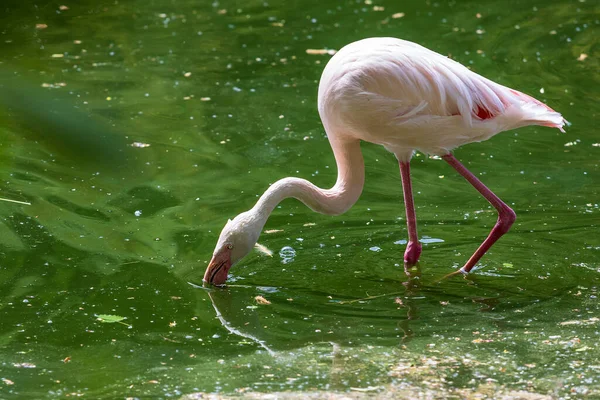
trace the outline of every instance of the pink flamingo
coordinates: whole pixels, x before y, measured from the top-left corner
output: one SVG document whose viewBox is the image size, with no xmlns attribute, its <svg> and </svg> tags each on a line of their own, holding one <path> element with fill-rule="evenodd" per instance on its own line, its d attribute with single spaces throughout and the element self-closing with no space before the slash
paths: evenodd
<svg viewBox="0 0 600 400">
<path fill-rule="evenodd" d="M 330 189 L 320 189 L 307 180 L 291 177 L 281 179 L 270 186 L 251 210 L 241 213 L 224 226 L 203 280 L 216 285 L 225 283 L 230 267 L 250 252 L 273 209 L 285 198 L 294 197 L 318 213 L 337 215 L 344 213 L 358 200 L 364 185 L 364 164 L 360 146 L 362 140 L 382 145 L 398 159 L 402 183 L 409 240 L 404 256 L 406 265 L 413 265 L 418 261 L 422 248 L 418 239 L 416 218 L 410 178 L 410 160 L 416 150 L 441 157 L 479 191 L 498 212 L 498 220 L 488 236 L 463 267 L 455 272 L 467 274 L 487 251 L 513 225 L 516 213 L 452 155 L 451 151 L 464 144 L 486 140 L 500 132 L 528 125 L 539 125 L 562 129 L 568 122 L 558 113 L 534 98 L 486 79 L 454 61 L 414 43 L 393 38 L 369 38 L 349 44 L 334 55 L 323 71 L 318 90 L 318 109 L 336 160 L 338 175 L 335 185 Z"/>
</svg>

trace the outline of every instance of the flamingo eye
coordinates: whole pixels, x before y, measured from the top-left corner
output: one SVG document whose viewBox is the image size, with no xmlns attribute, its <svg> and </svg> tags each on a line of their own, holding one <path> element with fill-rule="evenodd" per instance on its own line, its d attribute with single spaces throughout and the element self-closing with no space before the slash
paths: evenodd
<svg viewBox="0 0 600 400">
<path fill-rule="evenodd" d="M 227 244 L 226 248 L 231 250 L 233 247 L 233 245 L 231 244 Z"/>
</svg>

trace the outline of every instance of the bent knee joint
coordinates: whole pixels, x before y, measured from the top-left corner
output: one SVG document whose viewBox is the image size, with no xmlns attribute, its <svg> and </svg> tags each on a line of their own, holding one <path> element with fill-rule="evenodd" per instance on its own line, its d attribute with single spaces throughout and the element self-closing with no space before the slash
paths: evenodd
<svg viewBox="0 0 600 400">
<path fill-rule="evenodd" d="M 502 234 L 508 232 L 511 227 L 516 219 L 516 213 L 510 207 L 506 206 L 505 208 L 501 209 L 498 216 L 498 220 L 496 224 L 496 229 Z"/>
</svg>

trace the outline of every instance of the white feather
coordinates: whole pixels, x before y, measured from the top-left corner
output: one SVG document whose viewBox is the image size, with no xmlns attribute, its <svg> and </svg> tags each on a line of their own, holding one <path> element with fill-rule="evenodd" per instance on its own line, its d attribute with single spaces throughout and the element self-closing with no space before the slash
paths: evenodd
<svg viewBox="0 0 600 400">
<path fill-rule="evenodd" d="M 485 140 L 502 131 L 522 126 L 534 124 L 562 128 L 566 122 L 561 115 L 531 97 L 493 82 L 471 71 L 459 63 L 414 43 L 392 38 L 371 38 L 353 43 L 341 49 L 329 62 L 323 73 L 319 89 L 319 110 L 324 121 L 328 122 L 333 134 L 381 144 L 401 158 L 410 158 L 414 150 L 442 156 L 455 148 L 466 143 Z"/>
</svg>

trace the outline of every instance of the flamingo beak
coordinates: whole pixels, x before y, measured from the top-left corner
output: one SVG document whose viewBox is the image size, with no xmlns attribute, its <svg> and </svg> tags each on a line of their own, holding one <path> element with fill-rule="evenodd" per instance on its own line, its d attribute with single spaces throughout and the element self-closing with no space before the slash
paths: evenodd
<svg viewBox="0 0 600 400">
<path fill-rule="evenodd" d="M 228 272 L 231 266 L 231 250 L 226 246 L 215 254 L 213 256 L 205 272 L 204 276 L 203 281 L 214 285 L 221 285 L 225 284 L 227 277 Z"/>
</svg>

